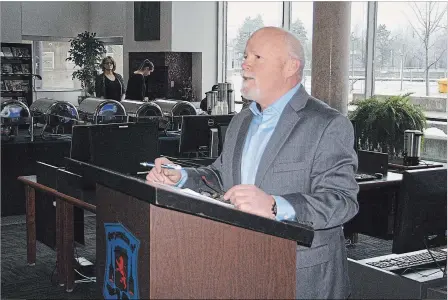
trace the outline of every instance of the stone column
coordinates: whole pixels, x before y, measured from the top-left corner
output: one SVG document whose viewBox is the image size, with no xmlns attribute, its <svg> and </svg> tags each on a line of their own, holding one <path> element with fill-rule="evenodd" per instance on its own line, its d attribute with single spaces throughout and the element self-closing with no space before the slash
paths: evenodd
<svg viewBox="0 0 448 300">
<path fill-rule="evenodd" d="M 313 30 L 312 53 L 312 65 L 311 94 L 315 97 L 325 102 L 347 116 L 348 106 L 349 70 L 350 34 L 351 2 L 314 2 L 313 9 Z"/>
</svg>

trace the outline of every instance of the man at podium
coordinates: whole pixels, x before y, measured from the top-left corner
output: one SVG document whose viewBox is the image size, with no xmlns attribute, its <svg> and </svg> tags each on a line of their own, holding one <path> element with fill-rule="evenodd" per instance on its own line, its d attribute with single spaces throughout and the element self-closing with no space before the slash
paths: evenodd
<svg viewBox="0 0 448 300">
<path fill-rule="evenodd" d="M 249 108 L 243 110 L 233 118 L 228 128 L 222 153 L 211 166 L 199 168 L 169 169 L 161 166 L 173 163 L 165 158 L 157 158 L 155 166 L 147 176 L 147 180 L 199 190 L 221 191 L 224 199 L 229 201 L 242 211 L 278 220 L 296 221 L 310 225 L 316 230 L 311 248 L 297 246 L 296 262 L 296 298 L 340 299 L 347 298 L 350 293 L 345 242 L 342 225 L 355 216 L 358 211 L 357 195 L 358 187 L 354 177 L 357 167 L 357 157 L 353 148 L 354 138 L 353 127 L 347 118 L 321 101 L 309 95 L 301 84 L 305 62 L 302 44 L 290 33 L 279 28 L 265 27 L 253 33 L 247 43 L 242 68 L 243 85 L 241 91 L 244 98 L 253 100 Z"/>
</svg>

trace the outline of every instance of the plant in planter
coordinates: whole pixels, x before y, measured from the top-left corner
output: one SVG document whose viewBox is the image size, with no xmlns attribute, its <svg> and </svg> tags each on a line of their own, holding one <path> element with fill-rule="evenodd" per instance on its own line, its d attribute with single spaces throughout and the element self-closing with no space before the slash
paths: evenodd
<svg viewBox="0 0 448 300">
<path fill-rule="evenodd" d="M 395 96 L 390 96 L 383 100 L 378 99 L 375 97 L 359 101 L 356 110 L 349 114 L 349 119 L 355 120 L 358 138 L 358 145 L 360 149 L 371 151 L 378 151 L 388 153 L 390 157 L 401 157 L 404 145 L 404 130 L 418 130 L 422 131 L 426 126 L 426 119 L 420 107 L 410 103 L 410 94 Z"/>
<path fill-rule="evenodd" d="M 83 33 L 78 34 L 76 38 L 70 40 L 71 48 L 69 51 L 69 57 L 65 60 L 71 61 L 79 68 L 72 73 L 72 79 L 76 79 L 80 80 L 83 91 L 83 97 L 93 95 L 95 88 L 94 86 L 95 78 L 98 74 L 98 67 L 106 51 L 104 43 L 96 38 L 96 33 L 90 33 L 86 31 Z"/>
</svg>

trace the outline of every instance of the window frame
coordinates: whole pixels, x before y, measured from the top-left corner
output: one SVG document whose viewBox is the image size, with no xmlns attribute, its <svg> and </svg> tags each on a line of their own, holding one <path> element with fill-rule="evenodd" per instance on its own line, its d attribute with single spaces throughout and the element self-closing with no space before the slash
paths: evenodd
<svg viewBox="0 0 448 300">
<path fill-rule="evenodd" d="M 366 73 L 365 77 L 366 83 L 365 93 L 364 94 L 366 98 L 373 96 L 374 92 L 374 62 L 373 60 L 374 56 L 376 23 L 377 17 L 377 1 L 372 2 L 368 1 L 367 21 L 366 42 L 366 59 L 365 66 Z M 218 70 L 217 79 L 219 83 L 227 80 L 226 74 L 227 62 L 228 59 L 227 54 L 227 36 L 228 14 L 227 15 L 228 8 L 227 1 L 218 1 L 218 24 L 217 28 L 218 34 L 218 51 L 217 55 L 218 61 Z M 291 26 L 292 6 L 292 1 L 283 1 L 282 29 L 289 30 Z"/>
<path fill-rule="evenodd" d="M 42 63 L 43 59 L 43 49 L 42 42 L 70 42 L 71 38 L 59 37 L 33 36 L 26 36 L 24 35 L 22 40 L 31 42 L 33 55 L 32 60 L 33 67 L 32 72 L 37 75 L 43 77 L 44 68 Z M 104 43 L 104 46 L 108 46 L 119 45 L 123 46 L 123 37 L 110 37 L 106 38 L 97 38 Z M 35 83 L 34 88 L 39 91 L 44 91 L 48 89 L 46 88 L 42 88 L 43 84 L 41 80 L 37 80 Z M 38 66 L 36 57 L 39 57 L 40 64 Z M 54 55 L 53 57 L 53 70 L 54 68 Z M 80 90 L 77 88 L 73 88 L 73 90 Z M 53 88 L 47 88 L 52 90 Z M 50 70 L 49 68 L 45 70 Z"/>
<path fill-rule="evenodd" d="M 218 74 L 217 76 L 218 82 L 227 82 L 227 42 L 228 8 L 228 1 L 218 1 L 218 24 L 217 28 L 218 34 L 218 51 L 217 55 L 218 59 Z M 291 25 L 292 3 L 291 1 L 282 1 L 282 28 L 288 31 Z M 219 62 L 219 58 L 222 58 L 222 63 Z M 279 0 L 274 2 L 280 2 Z"/>
<path fill-rule="evenodd" d="M 375 73 L 374 66 L 376 29 L 378 17 L 378 1 L 367 1 L 367 23 L 365 53 L 366 53 L 365 70 L 365 82 L 364 97 L 369 98 L 375 95 Z M 223 82 L 227 80 L 227 50 L 227 42 L 228 8 L 227 1 L 220 1 L 218 4 L 218 51 L 217 55 L 218 59 L 218 72 L 217 76 L 218 82 Z M 283 1 L 283 11 L 282 28 L 289 30 L 291 26 L 292 6 L 292 1 Z"/>
</svg>

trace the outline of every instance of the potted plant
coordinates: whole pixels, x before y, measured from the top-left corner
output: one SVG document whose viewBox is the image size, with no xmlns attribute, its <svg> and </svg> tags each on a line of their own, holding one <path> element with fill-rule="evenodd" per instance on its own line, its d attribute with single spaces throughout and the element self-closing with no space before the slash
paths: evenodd
<svg viewBox="0 0 448 300">
<path fill-rule="evenodd" d="M 76 79 L 80 80 L 83 93 L 81 101 L 87 97 L 93 95 L 95 88 L 94 86 L 95 82 L 95 78 L 98 74 L 98 67 L 106 51 L 104 43 L 96 38 L 96 33 L 91 33 L 86 31 L 83 33 L 78 34 L 76 38 L 70 40 L 71 48 L 69 51 L 69 56 L 66 60 L 74 63 L 79 68 L 72 73 L 72 79 Z"/>
<path fill-rule="evenodd" d="M 384 99 L 379 99 L 375 97 L 359 101 L 356 110 L 349 114 L 349 118 L 355 122 L 357 132 L 359 149 L 388 153 L 391 158 L 398 157 L 402 157 L 404 145 L 404 130 L 418 130 L 422 131 L 426 126 L 426 119 L 422 110 L 420 107 L 410 103 L 410 93 L 405 95 L 389 96 Z"/>
</svg>

